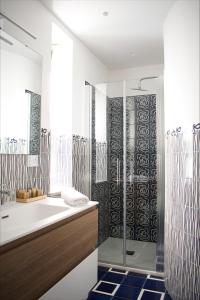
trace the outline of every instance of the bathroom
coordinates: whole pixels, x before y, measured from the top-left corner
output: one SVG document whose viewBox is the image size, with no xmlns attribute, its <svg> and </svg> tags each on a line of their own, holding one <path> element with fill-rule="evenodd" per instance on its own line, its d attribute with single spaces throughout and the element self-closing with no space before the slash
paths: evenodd
<svg viewBox="0 0 200 300">
<path fill-rule="evenodd" d="M 160 300 L 200 300 L 200 295 L 200 125 L 200 48 L 199 0 L 12 0 L 0 0 L 0 201 L 0 298 L 7 300 Z"/>
</svg>

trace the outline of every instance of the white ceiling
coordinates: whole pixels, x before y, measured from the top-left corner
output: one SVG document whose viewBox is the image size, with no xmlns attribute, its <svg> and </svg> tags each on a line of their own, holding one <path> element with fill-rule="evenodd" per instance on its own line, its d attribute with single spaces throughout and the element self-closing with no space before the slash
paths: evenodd
<svg viewBox="0 0 200 300">
<path fill-rule="evenodd" d="M 115 69 L 135 67 L 163 63 L 163 38 L 162 31 L 164 19 L 175 0 L 118 0 L 114 1 L 110 0 L 105 1 L 97 0 L 83 1 L 55 0 L 40 0 L 79 38 L 109 69 Z M 106 17 L 101 14 L 106 11 L 110 14 Z M 133 52 L 134 56 L 129 55 Z"/>
</svg>

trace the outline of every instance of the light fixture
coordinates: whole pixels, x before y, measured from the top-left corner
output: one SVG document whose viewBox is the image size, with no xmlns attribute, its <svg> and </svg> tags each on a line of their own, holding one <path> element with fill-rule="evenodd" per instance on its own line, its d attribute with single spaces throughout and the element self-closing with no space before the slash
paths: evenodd
<svg viewBox="0 0 200 300">
<path fill-rule="evenodd" d="M 107 11 L 105 11 L 101 14 L 104 16 L 108 16 L 109 14 L 109 12 Z"/>
<path fill-rule="evenodd" d="M 6 38 L 5 38 L 2 36 L 0 36 L 0 39 L 5 42 L 11 46 L 13 46 L 13 43 Z"/>
</svg>

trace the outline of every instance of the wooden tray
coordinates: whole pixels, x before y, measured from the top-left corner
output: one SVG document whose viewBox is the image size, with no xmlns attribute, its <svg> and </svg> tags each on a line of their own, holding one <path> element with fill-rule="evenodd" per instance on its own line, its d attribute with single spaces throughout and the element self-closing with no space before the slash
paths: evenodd
<svg viewBox="0 0 200 300">
<path fill-rule="evenodd" d="M 41 195 L 43 196 L 39 196 L 31 198 L 25 199 L 17 198 L 16 201 L 19 202 L 23 203 L 27 203 L 39 200 L 45 199 L 47 196 L 48 195 Z"/>
</svg>

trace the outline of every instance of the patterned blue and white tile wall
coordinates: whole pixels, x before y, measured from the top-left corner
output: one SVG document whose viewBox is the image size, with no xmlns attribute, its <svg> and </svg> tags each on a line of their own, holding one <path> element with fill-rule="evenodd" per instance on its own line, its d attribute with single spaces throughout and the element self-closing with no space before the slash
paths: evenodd
<svg viewBox="0 0 200 300">
<path fill-rule="evenodd" d="M 109 226 L 110 236 L 113 237 L 121 238 L 123 234 L 123 97 L 116 97 L 114 98 L 108 98 L 108 105 L 108 140 L 109 146 L 108 161 L 110 162 L 108 171 L 110 192 L 109 204 L 110 214 L 110 219 Z"/>
<path fill-rule="evenodd" d="M 142 96 L 127 97 L 127 238 L 143 241 L 157 242 L 157 237 L 157 165 L 156 119 L 156 95 L 146 95 Z M 91 199 L 99 202 L 99 245 L 109 236 L 113 237 L 122 238 L 123 232 L 123 101 L 122 97 L 112 98 L 107 98 L 107 144 L 101 145 L 104 151 L 99 151 L 99 145 L 96 141 L 95 136 L 95 88 L 92 86 L 92 192 Z M 78 190 L 87 194 L 86 190 L 89 182 L 84 181 L 87 176 L 86 165 L 88 160 L 89 146 L 89 142 L 87 138 L 74 136 L 73 141 L 73 151 L 72 155 L 73 165 L 73 184 Z M 98 173 L 98 163 L 103 172 Z M 86 175 L 84 179 L 83 173 Z M 107 162 L 107 169 L 105 164 Z"/>
<path fill-rule="evenodd" d="M 167 180 L 166 185 L 165 222 L 165 262 L 166 286 L 174 300 L 196 300 L 200 299 L 200 123 L 186 130 L 180 128 L 167 132 L 166 143 L 167 148 L 166 163 L 166 176 Z"/>
<path fill-rule="evenodd" d="M 126 109 L 127 113 L 127 175 L 127 232 L 127 238 L 136 240 L 145 241 L 156 242 L 158 229 L 157 226 L 157 149 L 156 126 L 156 95 L 144 95 L 142 96 L 133 96 L 127 97 L 127 105 Z M 110 98 L 108 110 L 109 118 L 109 135 L 108 139 L 110 146 L 109 156 L 110 166 L 109 170 L 110 174 L 110 236 L 115 237 L 122 237 L 123 231 L 123 97 Z"/>
</svg>

